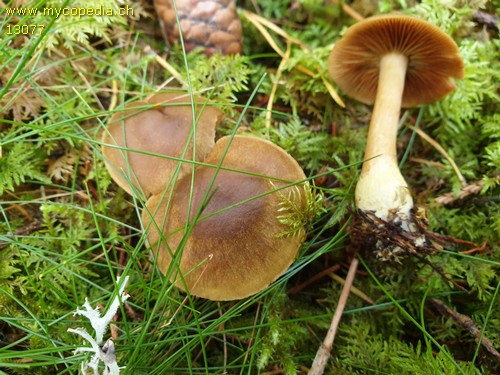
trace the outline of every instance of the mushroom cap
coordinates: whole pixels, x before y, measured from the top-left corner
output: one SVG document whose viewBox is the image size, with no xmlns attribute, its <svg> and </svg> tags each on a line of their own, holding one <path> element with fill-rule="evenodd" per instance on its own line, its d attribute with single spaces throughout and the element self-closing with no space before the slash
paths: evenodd
<svg viewBox="0 0 500 375">
<path fill-rule="evenodd" d="M 166 33 L 170 43 L 174 43 L 180 39 L 179 30 L 176 18 L 176 9 L 178 16 L 181 30 L 186 51 L 190 51 L 197 47 L 202 47 L 207 55 L 211 55 L 216 52 L 219 51 L 226 55 L 241 53 L 242 47 L 242 26 L 241 21 L 237 13 L 235 2 L 231 0 L 175 0 L 176 7 L 174 9 L 174 0 L 154 0 L 156 10 L 163 22 Z"/>
<path fill-rule="evenodd" d="M 144 193 L 146 197 L 164 191 L 179 162 L 161 155 L 188 160 L 193 160 L 193 141 L 189 136 L 193 129 L 193 113 L 189 95 L 185 93 L 161 93 L 153 96 L 147 101 L 136 101 L 127 104 L 122 111 L 116 112 L 110 119 L 106 128 L 102 133 L 101 140 L 103 144 L 102 149 L 108 171 L 115 182 L 129 194 L 133 194 L 134 188 Z M 224 114 L 217 108 L 209 105 L 205 105 L 206 101 L 200 98 L 195 98 L 196 108 L 196 161 L 202 160 L 214 148 L 215 129 Z M 190 169 L 190 162 L 182 163 L 179 174 L 179 178 Z M 144 154 L 144 152 L 158 154 L 158 156 Z M 106 144 L 120 146 L 118 147 L 106 146 Z M 125 146 L 128 150 L 120 149 Z"/>
<path fill-rule="evenodd" d="M 375 100 L 378 83 L 380 58 L 386 54 L 395 52 L 403 54 L 408 58 L 408 65 L 402 103 L 402 107 L 411 107 L 431 103 L 440 99 L 452 92 L 455 88 L 454 78 L 464 78 L 464 66 L 457 46 L 453 39 L 436 26 L 412 16 L 391 14 L 371 17 L 352 26 L 347 30 L 343 37 L 334 47 L 329 57 L 328 64 L 329 73 L 335 82 L 349 95 L 357 100 L 367 104 L 372 104 Z"/>
<path fill-rule="evenodd" d="M 296 161 L 282 149 L 268 141 L 248 136 L 235 136 L 232 140 L 228 137 L 221 138 L 204 163 L 216 166 L 223 157 L 222 170 L 206 166 L 197 167 L 193 176 L 188 175 L 178 181 L 172 193 L 154 195 L 146 204 L 142 217 L 150 245 L 157 256 L 157 266 L 182 290 L 188 289 L 190 294 L 213 300 L 232 300 L 244 298 L 262 290 L 281 275 L 290 265 L 296 256 L 304 237 L 304 228 L 300 227 L 293 235 L 281 236 L 289 227 L 279 221 L 277 216 L 287 213 L 281 210 L 284 195 L 301 209 L 305 208 L 304 186 L 287 187 L 278 191 L 274 190 L 287 184 L 283 180 L 296 182 L 305 180 L 304 173 Z M 190 222 L 201 207 L 205 207 L 187 238 L 183 239 L 188 219 L 188 210 L 192 176 L 194 180 L 194 189 L 191 200 Z M 171 257 L 178 251 L 183 251 L 179 258 L 179 269 L 185 281 L 185 287 Z M 216 173 L 214 184 L 209 186 Z M 209 202 L 203 202 L 206 196 Z M 224 155 L 229 142 L 230 146 Z M 266 177 L 251 175 L 258 174 Z"/>
</svg>

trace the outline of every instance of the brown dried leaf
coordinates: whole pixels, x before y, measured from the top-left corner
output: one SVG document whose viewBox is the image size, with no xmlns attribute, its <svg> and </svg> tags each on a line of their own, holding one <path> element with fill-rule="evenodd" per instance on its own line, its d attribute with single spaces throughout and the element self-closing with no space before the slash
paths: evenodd
<svg viewBox="0 0 500 375">
<path fill-rule="evenodd" d="M 48 170 L 47 172 L 50 178 L 53 179 L 66 182 L 68 177 L 72 175 L 74 170 L 74 166 L 78 159 L 78 155 L 76 150 L 72 148 L 68 148 L 64 154 L 60 157 L 53 161 L 49 161 Z"/>
</svg>

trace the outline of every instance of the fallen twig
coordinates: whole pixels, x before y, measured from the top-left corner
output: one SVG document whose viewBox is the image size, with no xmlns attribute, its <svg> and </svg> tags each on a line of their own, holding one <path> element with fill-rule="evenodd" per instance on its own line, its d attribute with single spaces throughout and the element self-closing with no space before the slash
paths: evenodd
<svg viewBox="0 0 500 375">
<path fill-rule="evenodd" d="M 287 48 L 285 54 L 282 59 L 279 65 L 275 75 L 274 80 L 268 102 L 266 110 L 267 110 L 265 117 L 265 126 L 267 129 L 271 127 L 272 111 L 275 97 L 281 78 L 282 73 L 285 67 L 289 60 L 291 52 L 291 46 L 290 42 L 287 42 Z"/>
<path fill-rule="evenodd" d="M 332 319 L 330 327 L 323 342 L 320 346 L 310 369 L 307 375 L 323 375 L 327 363 L 331 355 L 331 352 L 336 333 L 349 295 L 359 262 L 359 260 L 354 256 L 352 260 L 338 304 Z"/>
<path fill-rule="evenodd" d="M 288 295 L 293 295 L 298 293 L 311 284 L 332 273 L 335 272 L 341 268 L 340 264 L 336 264 L 318 273 L 302 283 L 292 288 L 288 291 Z"/>
<path fill-rule="evenodd" d="M 282 29 L 277 26 L 254 13 L 253 13 L 244 9 L 243 14 L 250 23 L 252 23 L 266 40 L 274 51 L 284 60 L 288 61 L 288 57 L 286 56 L 286 52 L 281 49 L 268 31 L 267 28 L 275 32 L 289 42 L 289 44 L 295 44 L 305 51 L 309 51 L 308 47 L 299 40 L 290 36 Z M 325 77 L 321 75 L 321 78 L 326 88 L 333 99 L 337 104 L 343 108 L 345 108 L 345 104 L 340 97 L 332 85 L 327 81 Z M 297 63 L 294 68 L 303 73 L 311 77 L 316 77 L 320 72 L 314 72 L 307 68 Z"/>
<path fill-rule="evenodd" d="M 361 14 L 356 11 L 351 7 L 343 1 L 342 2 L 341 6 L 344 12 L 355 20 L 358 21 L 362 21 L 364 18 Z M 337 5 L 340 5 L 340 1 L 338 0 L 332 0 L 333 3 Z"/>
<path fill-rule="evenodd" d="M 451 205 L 457 201 L 462 200 L 469 197 L 469 196 L 479 194 L 482 190 L 484 186 L 484 180 L 479 180 L 472 183 L 466 185 L 461 188 L 460 192 L 456 195 L 452 192 L 444 194 L 434 199 L 436 202 L 443 205 Z M 500 180 L 500 174 L 496 174 L 492 176 L 493 179 Z"/>
<path fill-rule="evenodd" d="M 460 182 L 462 187 L 466 186 L 467 184 L 466 180 L 455 162 L 451 157 L 441 145 L 422 130 L 420 128 L 416 128 L 412 126 L 408 127 L 413 130 L 424 140 L 430 144 L 449 162 L 451 166 L 458 178 Z"/>
<path fill-rule="evenodd" d="M 156 62 L 171 74 L 178 82 L 184 86 L 186 86 L 186 83 L 179 72 L 163 58 L 156 53 L 156 52 L 152 50 L 150 46 L 147 46 L 143 49 L 145 53 L 154 57 Z"/>
<path fill-rule="evenodd" d="M 464 254 L 469 255 L 471 254 L 484 252 L 490 249 L 488 248 L 487 244 L 487 241 L 484 241 L 482 245 L 481 246 L 477 246 L 471 249 L 463 251 L 460 251 L 460 254 Z"/>
<path fill-rule="evenodd" d="M 474 13 L 473 17 L 473 21 L 474 21 L 480 25 L 483 25 L 490 29 L 495 31 L 496 32 L 500 31 L 499 30 L 498 23 L 500 21 L 500 17 L 481 11 L 478 11 Z"/>
<path fill-rule="evenodd" d="M 434 298 L 429 298 L 430 302 L 434 305 L 441 314 L 452 317 L 457 323 L 470 332 L 473 336 L 476 342 L 481 344 L 496 360 L 500 362 L 500 354 L 494 347 L 492 342 L 484 335 L 481 332 L 477 327 L 471 318 L 454 310 L 448 306 L 442 301 L 438 299 Z"/>
<path fill-rule="evenodd" d="M 375 302 L 359 289 L 354 286 L 351 286 L 351 293 L 367 303 L 367 304 L 371 305 L 375 305 Z M 336 274 L 331 272 L 328 276 L 343 286 L 345 285 L 346 280 L 345 280 Z"/>
</svg>

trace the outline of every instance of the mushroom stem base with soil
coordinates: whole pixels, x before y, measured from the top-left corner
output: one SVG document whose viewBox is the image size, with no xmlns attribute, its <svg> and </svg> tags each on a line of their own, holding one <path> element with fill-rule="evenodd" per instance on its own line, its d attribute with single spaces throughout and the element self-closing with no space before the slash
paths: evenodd
<svg viewBox="0 0 500 375">
<path fill-rule="evenodd" d="M 429 22 L 410 16 L 398 14 L 388 14 L 370 17 L 350 27 L 335 45 L 329 57 L 329 74 L 344 92 L 360 102 L 370 105 L 374 104 L 363 165 L 359 182 L 356 188 L 355 197 L 359 215 L 355 215 L 351 227 L 351 241 L 360 249 L 375 250 L 378 259 L 399 262 L 402 255 L 432 253 L 439 250 L 432 233 L 428 232 L 425 216 L 414 208 L 410 190 L 398 167 L 396 144 L 399 119 L 401 107 L 409 108 L 432 103 L 453 92 L 456 86 L 454 80 L 464 78 L 464 65 L 457 45 L 451 37 Z"/>
<path fill-rule="evenodd" d="M 380 59 L 379 82 L 374 107 L 369 129 L 368 137 L 360 179 L 357 185 L 355 195 L 357 207 L 364 211 L 372 211 L 378 217 L 386 221 L 393 219 L 401 219 L 403 227 L 410 218 L 410 211 L 414 204 L 408 186 L 399 169 L 397 160 L 396 143 L 400 111 L 408 62 L 408 58 L 399 53 L 388 53 Z"/>
</svg>

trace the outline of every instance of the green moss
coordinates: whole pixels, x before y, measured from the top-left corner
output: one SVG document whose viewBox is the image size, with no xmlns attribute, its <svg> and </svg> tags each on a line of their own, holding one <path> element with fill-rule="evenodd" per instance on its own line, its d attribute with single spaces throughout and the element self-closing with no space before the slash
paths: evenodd
<svg viewBox="0 0 500 375">
<path fill-rule="evenodd" d="M 85 17 L 80 23 L 38 15 L 28 22 L 44 23 L 48 34 L 23 38 L 3 32 L 0 42 L 0 146 L 0 330 L 0 367 L 10 374 L 77 374 L 84 356 L 71 353 L 83 342 L 66 330 L 87 324 L 72 316 L 88 297 L 92 307 L 101 303 L 103 310 L 112 298 L 117 276 L 130 275 L 128 304 L 119 312 L 114 330 L 118 362 L 131 374 L 184 374 L 281 372 L 291 374 L 307 371 L 329 325 L 341 291 L 341 285 L 325 276 L 297 292 L 293 290 L 335 263 L 343 265 L 336 273 L 344 278 L 351 248 L 346 229 L 353 213 L 353 192 L 361 163 L 371 109 L 342 95 L 347 108 L 339 108 L 325 86 L 326 60 L 333 45 L 354 21 L 336 5 L 316 0 L 238 2 L 238 6 L 266 17 L 308 47 L 290 43 L 290 58 L 285 64 L 251 23 L 244 19 L 246 56 L 224 57 L 191 53 L 185 56 L 179 47 L 166 48 L 152 8 L 141 2 L 127 3 L 137 11 L 135 17 Z M 410 147 L 403 171 L 418 203 L 428 208 L 430 230 L 478 244 L 476 252 L 464 253 L 474 245 L 454 242 L 433 256 L 411 257 L 396 265 L 381 263 L 371 254 L 362 255 L 368 266 L 356 275 L 354 285 L 375 302 L 371 305 L 354 295 L 350 295 L 327 372 L 338 374 L 394 373 L 409 374 L 494 374 L 499 368 L 466 328 L 434 308 L 428 298 L 437 298 L 471 319 L 498 348 L 500 337 L 498 306 L 500 217 L 498 208 L 500 156 L 499 101 L 500 62 L 498 37 L 473 21 L 473 14 L 480 9 L 490 13 L 495 5 L 490 1 L 420 1 L 347 2 L 364 14 L 393 10 L 418 15 L 438 25 L 456 39 L 465 62 L 466 74 L 449 97 L 422 110 L 421 127 L 441 145 L 456 162 L 468 185 L 478 184 L 479 190 L 461 199 L 462 184 L 445 158 L 419 137 L 410 143 L 411 132 L 404 127 L 415 120 L 417 111 L 409 110 L 398 143 L 401 156 Z M 294 265 L 264 292 L 241 301 L 218 303 L 192 298 L 177 290 L 157 271 L 141 230 L 140 213 L 144 203 L 128 196 L 110 180 L 100 149 L 99 134 L 111 114 L 127 101 L 144 98 L 162 88 L 180 86 L 158 63 L 150 48 L 171 64 L 195 92 L 210 98 L 228 115 L 217 136 L 230 133 L 235 129 L 271 140 L 289 152 L 304 169 L 314 189 L 306 217 L 286 216 L 283 221 L 308 224 L 309 233 Z M 5 17 L 5 26 L 29 21 L 27 17 Z M 452 192 L 451 204 L 437 203 L 436 197 Z M 286 51 L 287 41 L 271 31 L 279 47 Z M 266 109 L 274 84 L 276 88 L 271 114 Z M 107 1 L 95 1 L 84 5 L 117 6 Z M 68 6 L 84 6 L 77 2 L 68 2 Z"/>
</svg>

